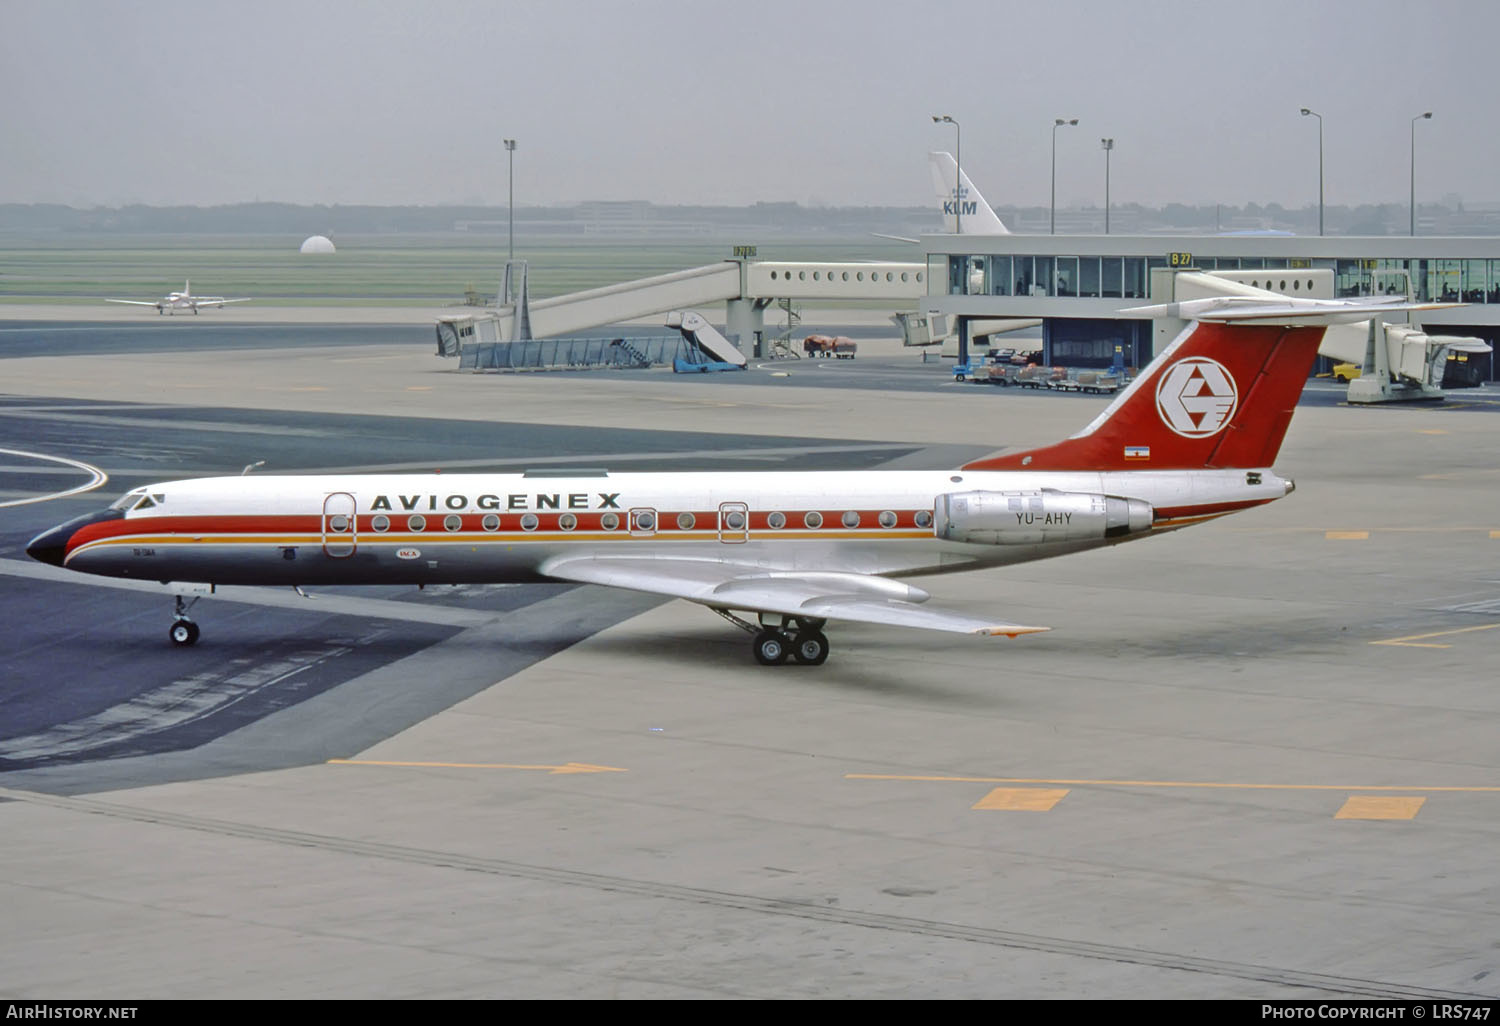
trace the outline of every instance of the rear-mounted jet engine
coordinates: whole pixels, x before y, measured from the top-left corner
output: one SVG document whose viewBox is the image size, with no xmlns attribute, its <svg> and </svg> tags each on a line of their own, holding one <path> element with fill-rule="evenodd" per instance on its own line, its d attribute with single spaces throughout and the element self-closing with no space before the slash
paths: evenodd
<svg viewBox="0 0 1500 1026">
<path fill-rule="evenodd" d="M 1146 501 L 1097 494 L 1043 490 L 1024 492 L 972 491 L 937 496 L 934 529 L 938 537 L 957 542 L 999 545 L 1086 541 L 1128 536 L 1150 529 L 1154 510 Z"/>
</svg>

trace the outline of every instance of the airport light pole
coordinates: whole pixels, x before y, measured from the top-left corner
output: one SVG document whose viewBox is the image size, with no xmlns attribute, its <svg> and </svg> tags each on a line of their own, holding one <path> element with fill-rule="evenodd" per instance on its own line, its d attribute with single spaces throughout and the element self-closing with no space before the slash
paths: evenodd
<svg viewBox="0 0 1500 1026">
<path fill-rule="evenodd" d="M 1411 118 L 1411 158 L 1410 191 L 1410 235 L 1414 237 L 1415 231 L 1415 125 L 1418 120 L 1430 120 L 1433 116 L 1432 112 L 1428 111 Z"/>
<path fill-rule="evenodd" d="M 1052 131 L 1052 144 L 1051 203 L 1049 221 L 1049 234 L 1055 234 L 1055 206 L 1056 134 L 1057 128 L 1064 126 L 1077 126 L 1079 122 L 1076 118 L 1070 119 L 1056 118 Z"/>
<path fill-rule="evenodd" d="M 950 123 L 954 125 L 956 132 L 955 159 L 956 168 L 955 177 L 954 204 L 956 223 L 956 229 L 955 234 L 961 234 L 962 193 L 961 184 L 962 177 L 961 168 L 961 128 L 958 122 L 949 115 L 935 115 L 931 117 L 935 123 Z"/>
<path fill-rule="evenodd" d="M 1300 111 L 1302 116 L 1312 116 L 1318 118 L 1319 130 L 1319 233 L 1320 237 L 1324 235 L 1324 159 L 1323 136 L 1323 120 L 1320 114 L 1304 106 Z"/>
<path fill-rule="evenodd" d="M 1106 196 L 1105 219 L 1105 234 L 1110 234 L 1110 176 L 1109 171 L 1110 157 L 1114 144 L 1114 138 L 1101 138 L 1101 147 L 1106 155 Z"/>
<path fill-rule="evenodd" d="M 514 155 L 516 147 L 516 139 L 503 139 L 504 146 L 508 154 L 509 167 L 508 184 L 509 253 L 509 259 L 513 261 L 514 257 L 514 216 L 513 193 L 513 177 Z"/>
</svg>

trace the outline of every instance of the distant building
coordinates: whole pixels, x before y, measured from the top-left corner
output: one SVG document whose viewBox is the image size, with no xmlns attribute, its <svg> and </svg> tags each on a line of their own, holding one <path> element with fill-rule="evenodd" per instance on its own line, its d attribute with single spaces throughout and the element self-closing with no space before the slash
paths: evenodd
<svg viewBox="0 0 1500 1026">
<path fill-rule="evenodd" d="M 336 252 L 334 244 L 328 237 L 321 235 L 315 235 L 307 238 L 301 245 L 299 251 L 303 254 L 330 254 Z"/>
</svg>

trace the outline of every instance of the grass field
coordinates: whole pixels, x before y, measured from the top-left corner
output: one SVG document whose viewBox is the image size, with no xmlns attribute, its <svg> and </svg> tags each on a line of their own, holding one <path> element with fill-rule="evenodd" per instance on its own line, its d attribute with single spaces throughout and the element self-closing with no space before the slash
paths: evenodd
<svg viewBox="0 0 1500 1026">
<path fill-rule="evenodd" d="M 471 291 L 486 301 L 494 298 L 507 254 L 506 236 L 453 233 L 441 235 L 349 235 L 336 238 L 337 254 L 300 255 L 301 237 L 240 235 L 0 235 L 0 303 L 73 303 L 107 298 L 156 299 L 192 279 L 194 293 L 263 299 L 282 305 L 309 304 L 413 305 L 460 304 Z M 871 237 L 782 240 L 636 237 L 518 239 L 515 257 L 529 261 L 530 293 L 533 300 L 724 260 L 738 243 L 756 244 L 760 260 L 921 260 L 919 246 Z"/>
</svg>

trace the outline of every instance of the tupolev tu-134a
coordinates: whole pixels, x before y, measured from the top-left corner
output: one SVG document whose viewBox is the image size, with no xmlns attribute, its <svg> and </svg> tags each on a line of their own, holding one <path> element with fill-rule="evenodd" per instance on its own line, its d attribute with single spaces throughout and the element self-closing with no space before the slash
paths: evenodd
<svg viewBox="0 0 1500 1026">
<path fill-rule="evenodd" d="M 159 313 L 175 314 L 176 310 L 189 310 L 196 315 L 200 308 L 208 307 L 221 308 L 227 304 L 248 302 L 251 298 L 227 298 L 219 296 L 192 295 L 189 278 L 181 292 L 172 292 L 157 300 L 106 299 L 107 302 L 156 308 Z"/>
<path fill-rule="evenodd" d="M 1216 297 L 1133 311 L 1190 321 L 1175 340 L 1083 430 L 1050 446 L 986 457 L 949 471 L 607 473 L 247 476 L 183 480 L 135 488 L 109 507 L 56 526 L 33 539 L 26 550 L 36 560 L 85 573 L 170 583 L 176 596 L 170 640 L 191 646 L 200 634 L 183 601 L 221 585 L 443 584 L 560 581 L 612 586 L 689 600 L 709 608 L 751 633 L 758 662 L 820 664 L 828 657 L 827 622 L 847 621 L 1011 637 L 1050 629 L 937 607 L 907 578 L 1004 566 L 1139 540 L 1275 501 L 1291 493 L 1294 482 L 1275 473 L 1274 463 L 1327 325 L 1446 305 L 1377 300 L 1310 300 L 1268 295 Z"/>
</svg>

